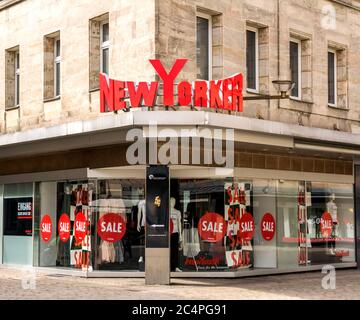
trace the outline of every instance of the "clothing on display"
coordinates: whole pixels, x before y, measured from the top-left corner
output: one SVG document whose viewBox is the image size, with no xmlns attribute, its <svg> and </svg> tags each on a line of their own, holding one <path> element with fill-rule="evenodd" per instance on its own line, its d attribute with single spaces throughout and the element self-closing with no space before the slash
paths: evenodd
<svg viewBox="0 0 360 320">
<path fill-rule="evenodd" d="M 140 200 L 138 204 L 138 214 L 137 219 L 138 223 L 137 225 L 137 229 L 140 233 L 141 228 L 144 227 L 145 227 L 146 220 L 146 216 L 145 212 L 146 204 L 145 200 Z"/>
<path fill-rule="evenodd" d="M 329 212 L 332 218 L 333 223 L 336 224 L 338 223 L 337 214 L 337 206 L 335 202 L 334 203 L 334 198 L 330 198 L 332 199 L 326 204 L 327 210 L 327 212 Z"/>
</svg>

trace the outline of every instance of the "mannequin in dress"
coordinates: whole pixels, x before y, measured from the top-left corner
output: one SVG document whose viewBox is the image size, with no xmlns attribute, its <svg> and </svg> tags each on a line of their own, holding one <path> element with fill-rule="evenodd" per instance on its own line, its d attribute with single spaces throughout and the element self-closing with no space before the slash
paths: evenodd
<svg viewBox="0 0 360 320">
<path fill-rule="evenodd" d="M 180 271 L 179 267 L 178 269 L 179 263 L 179 252 L 182 248 L 182 232 L 181 213 L 179 210 L 175 209 L 176 201 L 174 197 L 170 198 L 170 216 L 173 226 L 173 231 L 171 235 L 171 270 L 174 271 Z"/>
</svg>

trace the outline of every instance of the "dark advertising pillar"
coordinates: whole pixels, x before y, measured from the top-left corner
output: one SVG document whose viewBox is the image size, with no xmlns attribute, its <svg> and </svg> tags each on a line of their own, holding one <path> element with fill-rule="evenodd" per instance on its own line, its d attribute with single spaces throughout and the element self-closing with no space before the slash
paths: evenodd
<svg viewBox="0 0 360 320">
<path fill-rule="evenodd" d="M 146 239 L 145 262 L 145 284 L 170 284 L 170 260 L 169 237 L 169 167 L 160 165 L 147 166 L 146 179 Z"/>
</svg>

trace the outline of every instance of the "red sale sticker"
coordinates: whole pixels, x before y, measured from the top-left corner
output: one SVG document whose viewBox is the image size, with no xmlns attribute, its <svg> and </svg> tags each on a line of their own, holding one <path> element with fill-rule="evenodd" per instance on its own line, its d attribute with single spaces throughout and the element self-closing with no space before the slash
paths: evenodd
<svg viewBox="0 0 360 320">
<path fill-rule="evenodd" d="M 126 230 L 126 223 L 123 217 L 119 214 L 111 213 L 107 213 L 100 218 L 97 225 L 98 234 L 100 238 L 106 241 L 114 243 L 122 239 L 125 234 Z"/>
<path fill-rule="evenodd" d="M 47 214 L 45 214 L 42 219 L 40 225 L 40 229 L 41 237 L 44 242 L 48 242 L 50 240 L 52 233 L 52 224 L 51 217 Z"/>
<path fill-rule="evenodd" d="M 198 226 L 198 231 L 201 239 L 205 241 L 214 243 L 222 240 L 226 233 L 226 223 L 223 217 L 217 213 L 209 212 L 202 216 L 199 221 Z"/>
<path fill-rule="evenodd" d="M 265 213 L 261 221 L 261 232 L 264 240 L 269 241 L 271 241 L 273 238 L 275 234 L 276 227 L 275 220 L 272 214 L 270 213 Z"/>
<path fill-rule="evenodd" d="M 65 213 L 63 213 L 60 217 L 58 224 L 58 229 L 60 240 L 63 242 L 67 242 L 70 236 L 70 228 L 71 224 L 69 216 Z"/>
<path fill-rule="evenodd" d="M 74 223 L 74 233 L 76 241 L 79 242 L 83 241 L 86 235 L 87 231 L 87 220 L 85 216 L 82 212 L 78 212 L 76 215 Z"/>
<path fill-rule="evenodd" d="M 244 213 L 240 219 L 239 222 L 239 226 L 238 237 L 243 240 L 246 241 L 250 241 L 253 237 L 255 230 L 255 225 L 254 220 L 251 214 L 247 213 Z"/>
<path fill-rule="evenodd" d="M 331 237 L 333 225 L 333 221 L 330 213 L 328 212 L 324 212 L 321 218 L 320 225 L 320 229 L 321 233 L 324 238 L 328 238 Z"/>
</svg>

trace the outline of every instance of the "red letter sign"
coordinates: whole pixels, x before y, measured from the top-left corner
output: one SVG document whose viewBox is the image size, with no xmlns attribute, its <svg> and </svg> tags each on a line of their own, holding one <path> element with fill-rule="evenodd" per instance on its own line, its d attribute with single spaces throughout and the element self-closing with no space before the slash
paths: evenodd
<svg viewBox="0 0 360 320">
<path fill-rule="evenodd" d="M 167 73 L 160 60 L 156 59 L 151 59 L 149 60 L 163 81 L 164 95 L 164 106 L 173 106 L 174 104 L 174 87 L 173 89 L 174 81 L 175 79 L 182 69 L 187 61 L 187 59 L 177 59 L 170 72 L 168 73 Z"/>
</svg>

